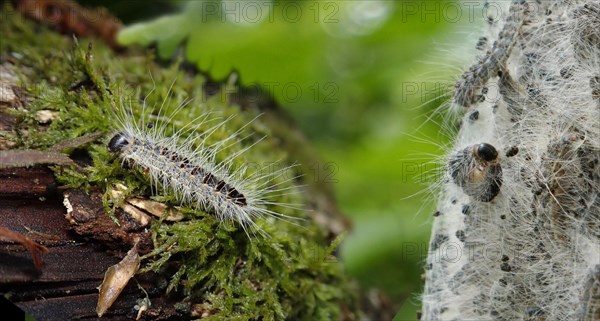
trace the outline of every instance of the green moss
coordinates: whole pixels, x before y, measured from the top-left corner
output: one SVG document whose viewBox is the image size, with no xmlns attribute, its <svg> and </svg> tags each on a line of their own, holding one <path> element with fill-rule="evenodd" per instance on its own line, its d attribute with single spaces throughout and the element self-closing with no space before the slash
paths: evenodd
<svg viewBox="0 0 600 321">
<path fill-rule="evenodd" d="M 172 112 L 189 98 L 193 98 L 184 112 L 178 113 L 172 122 L 177 127 L 210 110 L 220 112 L 223 117 L 238 115 L 209 138 L 215 141 L 231 135 L 258 115 L 258 111 L 242 108 L 229 102 L 228 95 L 222 92 L 207 98 L 202 89 L 203 77 L 182 71 L 178 64 L 162 67 L 156 64 L 150 52 L 116 55 L 98 41 L 78 40 L 57 34 L 23 18 L 6 6 L 2 11 L 0 55 L 11 58 L 12 68 L 18 75 L 28 101 L 25 108 L 10 111 L 18 120 L 15 134 L 9 137 L 21 148 L 44 150 L 65 141 L 99 132 L 104 133 L 103 138 L 81 147 L 91 158 L 90 166 L 77 167 L 54 167 L 56 178 L 63 186 L 103 192 L 107 210 L 111 210 L 113 201 L 107 192 L 113 183 L 122 183 L 129 187 L 129 194 L 151 195 L 151 189 L 148 179 L 141 170 L 123 168 L 118 159 L 107 151 L 106 144 L 114 130 L 114 109 L 129 105 L 135 116 L 142 116 L 142 100 L 146 99 L 147 109 L 166 101 L 165 114 Z M 343 318 L 343 314 L 356 309 L 356 297 L 340 263 L 328 263 L 325 259 L 339 243 L 328 244 L 325 232 L 312 221 L 306 212 L 287 208 L 272 208 L 282 214 L 306 218 L 298 225 L 267 217 L 257 222 L 271 237 L 250 239 L 237 224 L 220 223 L 212 214 L 185 209 L 186 219 L 176 223 L 155 222 L 152 227 L 155 250 L 144 257 L 143 271 L 166 273 L 165 265 L 175 260 L 180 262 L 178 271 L 171 275 L 168 290 L 181 294 L 182 301 L 209 306 L 213 313 L 207 320 L 237 320 L 333 320 Z M 264 135 L 266 139 L 239 158 L 235 166 L 241 166 L 243 162 L 267 163 L 276 161 L 295 162 L 271 134 L 268 126 L 259 118 L 243 129 L 245 134 L 256 133 L 226 149 L 218 157 L 223 158 L 248 146 Z M 40 125 L 35 116 L 41 110 L 53 110 L 59 114 L 49 125 Z M 302 194 L 282 196 L 279 202 L 307 204 Z M 175 199 L 171 191 L 162 191 L 152 198 L 169 203 Z"/>
</svg>

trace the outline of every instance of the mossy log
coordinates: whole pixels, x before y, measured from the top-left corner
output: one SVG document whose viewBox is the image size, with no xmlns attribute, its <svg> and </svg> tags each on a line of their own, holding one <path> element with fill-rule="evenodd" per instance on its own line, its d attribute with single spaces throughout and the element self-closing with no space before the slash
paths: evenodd
<svg viewBox="0 0 600 321">
<path fill-rule="evenodd" d="M 246 160 L 260 163 L 281 160 L 301 163 L 300 172 L 318 160 L 305 138 L 269 97 L 255 91 L 243 92 L 232 77 L 221 82 L 210 81 L 198 71 L 176 61 L 164 67 L 155 62 L 151 52 L 130 50 L 116 54 L 99 39 L 83 39 L 62 35 L 30 21 L 7 5 L 2 9 L 0 53 L 0 161 L 0 225 L 6 231 L 0 252 L 0 293 L 39 320 L 97 319 L 98 288 L 107 269 L 117 263 L 135 244 L 142 258 L 141 268 L 101 320 L 141 319 L 146 320 L 224 319 L 301 320 L 356 320 L 361 316 L 358 287 L 346 274 L 333 253 L 349 223 L 336 209 L 330 188 L 320 181 L 305 177 L 289 184 L 306 185 L 304 192 L 290 197 L 305 210 L 290 209 L 284 214 L 303 218 L 301 226 L 267 218 L 258 224 L 270 235 L 250 240 L 238 225 L 220 222 L 210 213 L 184 208 L 178 219 L 156 218 L 146 212 L 124 211 L 122 206 L 130 197 L 171 206 L 174 199 L 169 192 L 153 189 L 142 171 L 125 167 L 107 151 L 106 145 L 114 129 L 113 109 L 125 105 L 137 111 L 143 103 L 154 107 L 167 100 L 168 108 L 175 109 L 190 97 L 194 98 L 187 108 L 198 113 L 216 109 L 224 115 L 238 115 L 222 129 L 231 135 L 260 114 L 250 128 L 267 138 L 245 155 Z M 126 186 L 125 197 L 114 197 L 115 185 Z M 24 245 L 29 245 L 33 253 L 25 251 Z M 243 149 L 243 142 L 232 148 Z M 40 255 L 43 263 L 35 264 Z"/>
</svg>

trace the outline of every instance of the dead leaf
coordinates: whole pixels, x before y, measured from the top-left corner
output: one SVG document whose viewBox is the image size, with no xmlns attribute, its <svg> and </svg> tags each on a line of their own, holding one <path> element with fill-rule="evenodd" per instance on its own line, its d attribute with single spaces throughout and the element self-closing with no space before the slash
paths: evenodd
<svg viewBox="0 0 600 321">
<path fill-rule="evenodd" d="M 139 239 L 133 247 L 119 263 L 108 268 L 105 274 L 104 279 L 99 289 L 100 292 L 96 309 L 98 317 L 101 317 L 112 305 L 116 300 L 131 278 L 139 269 L 140 265 L 140 258 L 138 252 Z"/>
<path fill-rule="evenodd" d="M 59 117 L 59 112 L 55 111 L 47 110 L 40 110 L 36 112 L 36 118 L 40 124 L 48 124 Z"/>
<path fill-rule="evenodd" d="M 141 209 L 157 217 L 162 218 L 167 221 L 179 221 L 183 219 L 183 213 L 176 208 L 169 207 L 162 203 L 155 201 L 141 198 L 137 197 L 127 199 L 127 202 L 139 209 Z"/>
<path fill-rule="evenodd" d="M 119 206 L 128 214 L 145 225 L 150 220 L 143 216 L 147 213 L 159 218 L 172 222 L 180 221 L 184 218 L 183 213 L 176 207 L 171 207 L 159 202 L 139 197 L 130 197 L 125 200 L 126 203 Z M 114 184 L 110 195 L 115 198 L 119 198 L 122 197 L 128 188 L 122 184 Z"/>
</svg>

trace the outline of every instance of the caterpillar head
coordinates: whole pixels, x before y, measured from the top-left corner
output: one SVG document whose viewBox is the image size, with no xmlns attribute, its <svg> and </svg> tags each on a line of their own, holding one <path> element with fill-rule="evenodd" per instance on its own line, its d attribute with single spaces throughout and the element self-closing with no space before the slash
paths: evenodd
<svg viewBox="0 0 600 321">
<path fill-rule="evenodd" d="M 130 141 L 129 137 L 124 133 L 120 132 L 113 136 L 112 138 L 108 144 L 108 148 L 110 152 L 117 153 L 123 151 L 130 143 Z"/>
<path fill-rule="evenodd" d="M 482 143 L 473 147 L 473 156 L 481 162 L 491 162 L 497 159 L 498 155 L 498 153 L 495 147 L 487 143 Z"/>
<path fill-rule="evenodd" d="M 486 143 L 481 143 L 467 147 L 460 151 L 451 158 L 449 166 L 451 176 L 455 184 L 461 187 L 466 194 L 481 202 L 489 202 L 495 198 L 499 193 L 502 182 L 502 170 L 498 160 L 498 152 L 496 148 L 490 144 Z"/>
</svg>

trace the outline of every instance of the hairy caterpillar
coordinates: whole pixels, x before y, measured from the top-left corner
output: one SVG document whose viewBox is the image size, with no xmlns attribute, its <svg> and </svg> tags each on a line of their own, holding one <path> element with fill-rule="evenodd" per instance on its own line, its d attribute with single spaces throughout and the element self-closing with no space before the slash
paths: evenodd
<svg viewBox="0 0 600 321">
<path fill-rule="evenodd" d="M 455 89 L 454 102 L 464 107 L 469 107 L 481 97 L 476 93 L 482 90 L 483 87 L 490 78 L 496 76 L 506 62 L 515 43 L 521 27 L 525 22 L 525 17 L 527 14 L 528 6 L 526 2 L 522 0 L 513 0 L 510 9 L 509 16 L 492 47 L 480 61 L 470 67 L 456 84 Z M 486 39 L 480 40 L 477 45 L 477 49 L 484 48 Z"/>
<path fill-rule="evenodd" d="M 502 172 L 501 167 L 497 160 L 498 158 L 498 152 L 492 145 L 485 143 L 481 143 L 466 148 L 455 155 L 450 162 L 450 174 L 457 185 L 461 187 L 466 194 L 477 200 L 484 202 L 488 202 L 495 198 L 499 193 L 502 182 Z"/>
<path fill-rule="evenodd" d="M 269 210 L 268 206 L 294 207 L 292 205 L 274 201 L 276 197 L 292 193 L 291 188 L 282 186 L 298 177 L 284 178 L 280 183 L 271 183 L 287 173 L 291 166 L 265 173 L 258 171 L 247 176 L 246 167 L 234 168 L 232 161 L 262 140 L 258 140 L 252 144 L 230 155 L 222 161 L 217 161 L 217 154 L 228 147 L 239 142 L 239 134 L 249 123 L 230 136 L 211 144 L 207 144 L 208 138 L 235 116 L 230 117 L 211 126 L 203 132 L 197 133 L 192 126 L 198 127 L 214 123 L 216 119 L 209 119 L 213 113 L 205 113 L 178 130 L 172 136 L 165 136 L 166 129 L 173 123 L 173 118 L 185 105 L 178 107 L 169 118 L 161 114 L 165 101 L 158 112 L 156 123 L 145 121 L 146 113 L 144 103 L 141 120 L 135 121 L 126 111 L 117 115 L 118 129 L 108 143 L 108 150 L 121 158 L 123 163 L 132 166 L 142 168 L 154 186 L 173 192 L 177 201 L 192 208 L 215 214 L 221 222 L 226 221 L 237 222 L 248 236 L 249 226 L 263 233 L 254 220 L 265 215 L 285 219 L 299 219 Z"/>
</svg>

